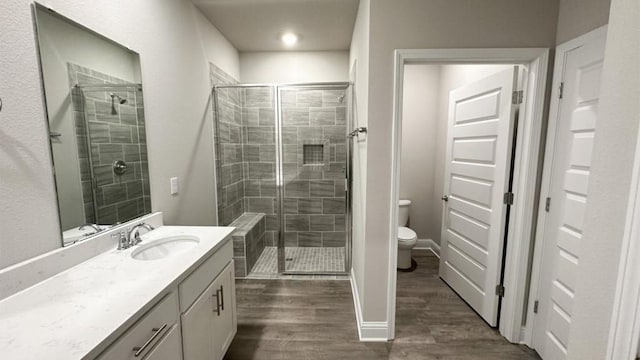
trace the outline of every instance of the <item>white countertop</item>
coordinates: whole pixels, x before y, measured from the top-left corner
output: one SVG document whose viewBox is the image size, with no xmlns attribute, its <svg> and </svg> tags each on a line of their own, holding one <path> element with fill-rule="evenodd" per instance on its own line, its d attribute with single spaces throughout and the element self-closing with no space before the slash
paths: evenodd
<svg viewBox="0 0 640 360">
<path fill-rule="evenodd" d="M 182 227 L 164 226 L 142 236 L 143 244 L 162 237 L 187 234 L 199 237 L 201 241 L 193 249 L 161 259 L 149 261 L 134 260 L 129 256 L 139 245 L 126 250 L 110 250 L 69 269 L 31 287 L 0 301 L 0 356 L 3 360 L 52 359 L 75 359 L 95 357 L 134 323 L 162 297 L 172 289 L 213 253 L 231 239 L 232 227 Z"/>
</svg>

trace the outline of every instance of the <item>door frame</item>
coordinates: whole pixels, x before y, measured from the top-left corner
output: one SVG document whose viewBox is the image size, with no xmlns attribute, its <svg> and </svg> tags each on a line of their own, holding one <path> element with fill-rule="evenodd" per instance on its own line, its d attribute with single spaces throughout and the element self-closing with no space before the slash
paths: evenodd
<svg viewBox="0 0 640 360">
<path fill-rule="evenodd" d="M 540 199 L 548 197 L 551 187 L 551 174 L 555 152 L 556 132 L 556 126 L 560 112 L 560 90 L 567 55 L 571 50 L 584 45 L 596 38 L 602 36 L 602 32 L 606 32 L 607 26 L 605 25 L 590 32 L 568 41 L 556 47 L 554 62 L 551 97 L 549 108 L 549 115 L 543 167 L 542 172 L 542 182 L 540 188 Z M 541 201 L 538 204 L 534 247 L 528 303 L 532 304 L 537 300 L 539 292 L 544 241 L 544 232 L 548 213 L 545 208 L 545 202 Z M 522 342 L 531 347 L 533 346 L 533 335 L 535 324 L 534 306 L 528 306 L 526 318 L 533 320 L 524 329 Z"/>
<path fill-rule="evenodd" d="M 608 343 L 607 360 L 626 359 L 634 359 L 638 353 L 638 347 L 640 340 L 640 260 L 635 255 L 640 252 L 640 204 L 640 133 L 639 131 L 635 155 L 628 207 L 622 244 L 617 284 Z"/>
<path fill-rule="evenodd" d="M 640 204 L 640 131 L 637 142 L 630 189 L 630 199 L 627 211 L 624 233 L 622 241 L 620 262 L 613 310 L 606 358 L 610 360 L 623 359 L 633 359 L 638 355 L 640 338 L 640 260 L 635 255 L 640 252 Z"/>
<path fill-rule="evenodd" d="M 514 64 L 525 65 L 528 71 L 525 92 L 525 98 L 521 108 L 521 118 L 517 131 L 513 190 L 515 197 L 508 226 L 508 233 L 506 241 L 510 244 L 505 252 L 504 281 L 505 292 L 502 302 L 500 313 L 499 331 L 508 341 L 517 343 L 522 340 L 524 309 L 526 301 L 528 266 L 533 239 L 534 221 L 536 206 L 532 206 L 536 200 L 537 181 L 529 181 L 539 177 L 538 172 L 542 137 L 545 121 L 545 97 L 547 85 L 549 58 L 549 48 L 513 48 L 479 49 L 469 48 L 467 49 L 397 49 L 394 53 L 394 89 L 392 129 L 392 176 L 389 200 L 390 208 L 389 259 L 387 301 L 388 338 L 393 339 L 395 335 L 397 260 L 397 240 L 398 222 L 397 218 L 400 182 L 399 182 L 401 151 L 402 117 L 404 64 Z"/>
</svg>

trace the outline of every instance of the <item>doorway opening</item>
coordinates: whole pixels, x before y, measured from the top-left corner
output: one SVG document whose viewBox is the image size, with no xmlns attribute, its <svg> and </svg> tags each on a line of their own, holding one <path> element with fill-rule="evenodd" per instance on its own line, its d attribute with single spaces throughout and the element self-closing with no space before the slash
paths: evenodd
<svg viewBox="0 0 640 360">
<path fill-rule="evenodd" d="M 417 282 L 442 279 L 444 283 L 432 282 L 427 292 L 418 295 L 419 301 L 429 302 L 433 291 L 437 288 L 438 298 L 446 298 L 451 307 L 455 303 L 462 306 L 452 313 L 449 306 L 435 305 L 427 314 L 447 313 L 464 318 L 464 327 L 474 321 L 470 310 L 474 310 L 489 326 L 496 327 L 498 323 L 500 298 L 491 293 L 502 285 L 506 228 L 509 219 L 510 203 L 503 195 L 513 192 L 512 186 L 517 123 L 521 102 L 519 98 L 512 98 L 522 87 L 524 68 L 514 64 L 406 64 L 404 76 L 403 120 L 400 171 L 399 234 L 399 271 L 409 263 L 403 259 L 402 251 L 414 254 L 413 263 L 427 268 L 413 274 L 398 273 L 397 295 L 402 299 L 407 286 L 415 292 Z M 416 318 L 398 316 L 399 327 L 410 325 Z M 494 332 L 486 331 L 487 339 L 500 336 Z M 410 249 L 414 237 L 418 246 Z M 451 296 L 453 291 L 461 298 Z M 475 321 L 479 327 L 483 321 Z"/>
<path fill-rule="evenodd" d="M 396 311 L 399 319 L 401 302 L 396 306 L 396 291 L 401 292 L 401 275 L 397 272 L 400 224 L 398 217 L 400 200 L 412 200 L 408 226 L 416 231 L 418 258 L 422 257 L 426 268 L 431 268 L 431 277 L 442 278 L 449 288 L 441 282 L 447 291 L 454 292 L 490 326 L 498 328 L 501 335 L 511 342 L 520 342 L 525 321 L 526 293 L 536 198 L 539 152 L 543 128 L 544 100 L 548 51 L 543 49 L 451 49 L 447 50 L 397 50 L 394 95 L 393 173 L 391 195 L 389 291 L 389 338 L 395 337 Z M 429 88 L 411 92 L 410 86 L 419 78 L 436 81 L 427 81 L 435 95 L 429 96 Z M 410 118 L 416 109 L 407 108 L 412 102 L 431 116 L 431 120 Z M 430 179 L 431 185 L 423 183 L 416 188 L 420 175 Z M 442 258 L 424 254 L 423 250 L 430 250 Z M 416 196 L 417 201 L 404 197 Z"/>
</svg>

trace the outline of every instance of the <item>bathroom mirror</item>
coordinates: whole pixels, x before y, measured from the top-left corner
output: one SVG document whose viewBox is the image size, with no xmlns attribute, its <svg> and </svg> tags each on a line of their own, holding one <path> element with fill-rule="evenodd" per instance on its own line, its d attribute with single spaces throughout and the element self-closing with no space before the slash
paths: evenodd
<svg viewBox="0 0 640 360">
<path fill-rule="evenodd" d="M 39 52 L 57 194 L 60 221 L 64 246 L 81 240 L 113 225 L 151 212 L 143 95 L 138 54 L 36 3 L 33 8 Z"/>
</svg>

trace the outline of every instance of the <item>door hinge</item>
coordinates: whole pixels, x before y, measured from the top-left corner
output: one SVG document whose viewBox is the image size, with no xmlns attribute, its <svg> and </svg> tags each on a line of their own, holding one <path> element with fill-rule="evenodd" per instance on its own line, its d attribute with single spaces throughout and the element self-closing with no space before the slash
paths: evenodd
<svg viewBox="0 0 640 360">
<path fill-rule="evenodd" d="M 503 285 L 497 285 L 496 288 L 496 295 L 500 297 L 504 297 L 505 289 Z"/>
<path fill-rule="evenodd" d="M 505 192 L 504 195 L 503 200 L 504 204 L 509 205 L 513 205 L 514 199 L 514 193 L 510 192 Z"/>
<path fill-rule="evenodd" d="M 545 211 L 548 212 L 549 212 L 550 209 L 551 199 L 552 198 L 548 197 L 546 198 L 545 207 Z"/>
<path fill-rule="evenodd" d="M 537 314 L 538 312 L 539 301 L 537 299 L 534 303 L 533 310 L 534 314 Z"/>
<path fill-rule="evenodd" d="M 564 86 L 564 82 L 561 82 L 559 85 L 559 91 L 558 98 L 561 99 L 563 98 L 563 92 Z"/>
<path fill-rule="evenodd" d="M 519 90 L 517 91 L 513 91 L 512 96 L 512 104 L 522 104 L 523 100 L 524 92 L 523 90 Z"/>
</svg>

